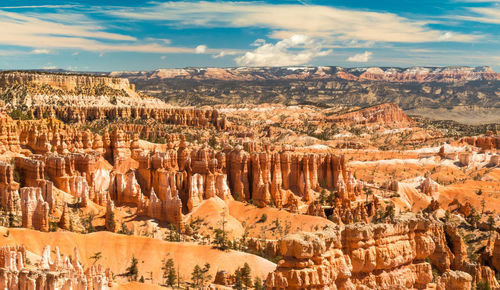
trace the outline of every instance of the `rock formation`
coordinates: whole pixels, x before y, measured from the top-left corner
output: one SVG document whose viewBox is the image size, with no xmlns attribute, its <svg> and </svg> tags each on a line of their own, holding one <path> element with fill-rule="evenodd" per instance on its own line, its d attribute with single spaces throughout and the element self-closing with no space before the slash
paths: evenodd
<svg viewBox="0 0 500 290">
<path fill-rule="evenodd" d="M 407 125 L 411 124 L 411 120 L 404 112 L 404 111 L 394 104 L 383 104 L 352 112 L 339 115 L 332 116 L 327 120 L 334 122 L 362 124 L 375 123 L 394 124 Z"/>
<path fill-rule="evenodd" d="M 117 226 L 117 222 L 115 217 L 114 208 L 114 204 L 112 200 L 108 200 L 107 202 L 105 220 L 105 226 L 107 231 L 116 232 L 118 228 Z"/>
<path fill-rule="evenodd" d="M 499 272 L 500 272 L 500 237 L 497 236 L 496 240 L 495 241 L 492 253 L 492 257 L 491 262 L 492 266 Z"/>
<path fill-rule="evenodd" d="M 6 208 L 10 211 L 16 211 L 20 209 L 20 200 L 18 191 L 19 187 L 19 183 L 14 181 L 14 170 L 12 164 L 0 162 L 0 204 L 2 208 Z"/>
<path fill-rule="evenodd" d="M 463 166 L 467 166 L 471 163 L 472 159 L 472 153 L 470 152 L 463 152 L 458 154 L 459 163 Z"/>
<path fill-rule="evenodd" d="M 431 265 L 422 261 L 434 252 L 435 246 L 428 228 L 432 226 L 432 222 L 422 219 L 409 219 L 400 222 L 396 225 L 387 224 L 371 225 L 353 225 L 337 228 L 315 233 L 305 233 L 290 235 L 280 240 L 279 250 L 284 259 L 280 261 L 276 270 L 267 277 L 266 282 L 267 287 L 282 289 L 325 288 L 323 287 L 351 288 L 361 284 L 371 288 L 381 288 L 386 289 L 391 287 L 400 286 L 407 288 L 421 288 L 432 281 Z"/>
<path fill-rule="evenodd" d="M 438 187 L 439 185 L 428 176 L 422 181 L 418 188 L 420 189 L 423 194 L 430 196 L 434 196 L 434 194 L 438 192 Z"/>
<path fill-rule="evenodd" d="M 66 230 L 70 230 L 71 226 L 71 222 L 68 211 L 67 204 L 65 204 L 63 210 L 59 223 L 59 227 Z"/>
<path fill-rule="evenodd" d="M 61 257 L 57 246 L 55 250 L 54 262 L 51 261 L 51 256 L 50 245 L 44 248 L 40 262 L 34 265 L 25 265 L 26 249 L 22 246 L 4 246 L 0 248 L 0 288 L 5 289 L 104 289 L 108 289 L 112 281 L 111 272 L 100 265 L 90 267 L 84 271 L 78 260 L 78 253 L 75 247 L 75 255 L 72 260 L 68 257 Z"/>
<path fill-rule="evenodd" d="M 497 149 L 500 149 L 500 136 L 491 134 L 490 136 L 481 136 L 469 137 L 465 137 L 459 140 L 459 143 L 466 144 L 480 148 L 480 149 L 485 151 L 489 151 Z"/>
<path fill-rule="evenodd" d="M 22 187 L 20 191 L 22 214 L 22 226 L 26 228 L 31 228 L 42 231 L 49 232 L 49 204 L 45 202 L 42 196 L 42 192 L 41 188 L 35 187 Z"/>
<path fill-rule="evenodd" d="M 454 289 L 461 290 L 469 290 L 473 289 L 472 286 L 472 277 L 468 274 L 464 272 L 458 271 L 448 271 L 438 278 L 437 285 L 437 289 L 440 290 Z"/>
<path fill-rule="evenodd" d="M 303 233 L 288 235 L 281 239 L 277 247 L 280 255 L 284 257 L 278 264 L 278 268 L 267 277 L 266 284 L 271 289 L 300 289 L 309 288 L 318 289 L 323 288 L 354 289 L 359 285 L 376 289 L 390 289 L 400 287 L 407 289 L 424 289 L 433 279 L 430 264 L 424 261 L 427 257 L 443 274 L 436 282 L 438 289 L 471 289 L 472 282 L 488 281 L 492 287 L 498 287 L 498 283 L 494 277 L 492 270 L 486 266 L 474 266 L 468 263 L 466 250 L 460 236 L 457 236 L 454 228 L 448 226 L 444 227 L 438 222 L 406 214 L 394 224 L 378 224 L 341 226 L 314 233 Z M 452 240 L 446 241 L 445 233 Z M 447 245 L 452 245 L 450 250 Z"/>
</svg>

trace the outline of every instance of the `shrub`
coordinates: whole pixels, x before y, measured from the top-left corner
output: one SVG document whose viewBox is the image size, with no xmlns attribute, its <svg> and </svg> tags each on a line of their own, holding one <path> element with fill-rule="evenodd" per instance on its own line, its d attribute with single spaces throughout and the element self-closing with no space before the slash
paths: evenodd
<svg viewBox="0 0 500 290">
<path fill-rule="evenodd" d="M 258 223 L 263 223 L 267 221 L 267 214 L 264 213 L 257 222 Z"/>
</svg>

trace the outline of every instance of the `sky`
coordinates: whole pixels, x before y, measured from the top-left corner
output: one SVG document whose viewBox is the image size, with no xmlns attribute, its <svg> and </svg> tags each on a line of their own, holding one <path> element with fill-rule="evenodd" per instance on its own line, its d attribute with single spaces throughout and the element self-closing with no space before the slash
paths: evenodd
<svg viewBox="0 0 500 290">
<path fill-rule="evenodd" d="M 235 1 L 143 1 L 127 0 L 49 1 L 3 0 L 0 4 L 0 70 L 13 69 L 61 69 L 77 71 L 132 71 L 164 68 L 262 66 L 338 66 L 351 67 L 392 66 L 396 67 L 461 65 L 470 66 L 487 65 L 500 72 L 500 0 L 357 0 Z"/>
</svg>

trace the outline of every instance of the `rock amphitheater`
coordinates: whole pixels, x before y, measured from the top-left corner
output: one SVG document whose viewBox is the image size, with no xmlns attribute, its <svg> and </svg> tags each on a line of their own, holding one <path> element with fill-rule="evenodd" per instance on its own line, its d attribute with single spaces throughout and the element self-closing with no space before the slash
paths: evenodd
<svg viewBox="0 0 500 290">
<path fill-rule="evenodd" d="M 420 127 L 396 105 L 388 104 L 334 113 L 308 107 L 243 107 L 237 108 L 175 107 L 137 92 L 128 80 L 103 76 L 10 72 L 0 74 L 0 94 L 4 103 L 0 115 L 0 289 L 130 289 L 167 286 L 221 289 L 233 288 L 278 289 L 499 289 L 500 241 L 498 224 L 500 205 L 499 135 L 493 131 L 481 136 L 446 139 L 436 131 Z M 308 129 L 311 125 L 324 132 L 333 127 L 339 131 L 329 137 Z M 382 143 L 394 144 L 394 148 L 376 148 Z M 358 139 L 351 136 L 358 130 L 363 130 Z M 57 101 L 45 103 L 48 96 Z"/>
</svg>

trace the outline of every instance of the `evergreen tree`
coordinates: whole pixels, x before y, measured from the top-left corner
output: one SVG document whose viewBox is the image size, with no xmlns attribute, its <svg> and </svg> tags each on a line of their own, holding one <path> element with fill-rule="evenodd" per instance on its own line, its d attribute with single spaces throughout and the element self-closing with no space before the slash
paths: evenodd
<svg viewBox="0 0 500 290">
<path fill-rule="evenodd" d="M 204 268 L 202 270 L 202 283 L 204 286 L 205 282 L 206 282 L 211 280 L 212 276 L 207 273 L 209 272 L 211 265 L 208 263 L 207 262 L 204 266 Z"/>
<path fill-rule="evenodd" d="M 137 281 L 138 275 L 138 260 L 133 256 L 132 255 L 131 264 L 130 266 L 126 268 L 126 272 L 123 275 L 129 278 L 129 280 L 133 281 Z"/>
<path fill-rule="evenodd" d="M 490 241 L 495 229 L 496 223 L 494 218 L 491 214 L 488 219 L 488 228 L 490 232 L 489 237 L 488 241 L 489 240 Z"/>
<path fill-rule="evenodd" d="M 450 211 L 448 210 L 446 210 L 444 218 L 445 223 L 449 222 L 450 218 Z"/>
<path fill-rule="evenodd" d="M 192 280 L 194 288 L 195 287 L 200 287 L 203 279 L 203 275 L 201 267 L 199 265 L 195 265 L 195 266 L 191 275 L 192 275 Z"/>
<path fill-rule="evenodd" d="M 112 211 L 110 211 L 108 216 L 105 222 L 106 222 L 106 227 L 109 231 L 114 232 L 115 232 L 116 228 L 115 213 Z"/>
<path fill-rule="evenodd" d="M 9 216 L 8 219 L 9 223 L 9 227 L 14 227 L 14 222 L 15 220 L 14 216 L 12 212 L 9 212 Z"/>
<path fill-rule="evenodd" d="M 488 281 L 482 281 L 478 283 L 477 282 L 476 289 L 479 290 L 491 290 L 491 287 Z"/>
<path fill-rule="evenodd" d="M 169 232 L 168 241 L 175 242 L 180 242 L 181 238 L 180 234 L 176 228 L 171 224 L 169 224 Z"/>
<path fill-rule="evenodd" d="M 244 289 L 243 285 L 244 286 L 241 270 L 239 267 L 235 272 L 235 284 L 233 286 L 234 289 L 238 290 L 242 290 Z"/>
<path fill-rule="evenodd" d="M 91 255 L 90 259 L 94 260 L 93 265 L 100 259 L 102 258 L 102 252 L 96 252 L 92 257 Z"/>
<path fill-rule="evenodd" d="M 176 272 L 174 266 L 174 262 L 171 258 L 167 260 L 164 266 L 163 268 L 162 266 L 163 274 L 163 278 L 167 279 L 166 280 L 166 284 L 172 287 L 176 282 L 177 278 Z"/>
<path fill-rule="evenodd" d="M 366 203 L 368 203 L 368 197 L 371 195 L 373 195 L 373 190 L 371 188 L 367 188 L 369 189 L 365 192 L 366 196 Z"/>
<path fill-rule="evenodd" d="M 255 279 L 254 285 L 254 289 L 257 290 L 264 290 L 265 288 L 265 286 L 264 286 L 262 281 L 261 278 L 257 277 Z"/>
<path fill-rule="evenodd" d="M 216 149 L 217 145 L 217 143 L 218 143 L 216 138 L 214 134 L 212 134 L 210 138 L 208 143 L 209 145 L 210 146 L 215 149 Z"/>
<path fill-rule="evenodd" d="M 245 286 L 245 288 L 249 288 L 253 286 L 251 274 L 251 270 L 249 265 L 247 264 L 249 263 L 245 263 L 243 267 L 242 269 L 241 267 L 241 274 L 243 282 L 243 283 Z"/>
<path fill-rule="evenodd" d="M 206 282 L 211 280 L 212 276 L 208 274 L 210 267 L 211 267 L 209 263 L 206 263 L 202 269 L 199 265 L 195 266 L 193 270 L 192 275 L 193 286 L 196 287 L 200 287 L 204 286 Z"/>
<path fill-rule="evenodd" d="M 323 188 L 320 193 L 319 197 L 318 198 L 319 203 L 322 205 L 324 205 L 326 201 L 327 197 L 326 194 L 326 190 Z"/>
<path fill-rule="evenodd" d="M 228 243 L 229 241 L 226 233 L 225 226 L 227 222 L 225 219 L 225 214 L 222 214 L 222 228 L 216 229 L 214 229 L 214 233 L 215 237 L 214 239 L 214 243 L 218 249 L 225 250 L 227 250 L 229 247 Z"/>
</svg>

